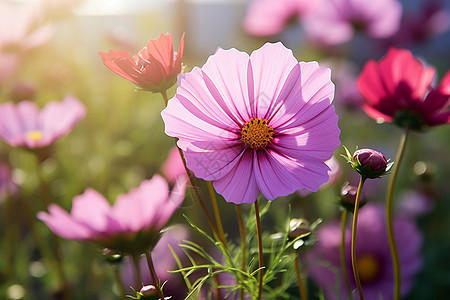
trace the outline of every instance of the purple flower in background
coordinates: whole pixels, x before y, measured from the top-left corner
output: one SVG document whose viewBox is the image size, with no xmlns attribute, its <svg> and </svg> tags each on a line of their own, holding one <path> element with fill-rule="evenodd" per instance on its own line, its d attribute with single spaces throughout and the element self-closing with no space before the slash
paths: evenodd
<svg viewBox="0 0 450 300">
<path fill-rule="evenodd" d="M 180 273 L 170 273 L 169 271 L 178 269 L 177 263 L 169 247 L 170 246 L 178 257 L 183 261 L 187 258 L 179 245 L 180 242 L 189 238 L 189 231 L 184 225 L 178 224 L 177 225 L 170 227 L 164 234 L 156 245 L 152 252 L 152 257 L 155 264 L 155 271 L 158 277 L 161 282 L 167 282 L 164 286 L 164 294 L 167 296 L 172 296 L 172 299 L 183 299 L 186 294 L 186 287 L 184 282 Z M 121 275 L 123 284 L 125 288 L 129 287 L 134 285 L 134 274 L 135 270 L 132 261 L 130 257 L 125 257 L 123 265 L 121 267 Z M 143 256 L 140 261 L 143 281 L 144 285 L 154 284 L 149 271 L 146 258 Z"/>
<path fill-rule="evenodd" d="M 11 169 L 9 165 L 4 164 L 0 164 L 0 203 L 1 203 L 4 197 L 9 195 L 14 194 L 18 191 L 18 187 L 14 181 L 12 180 L 11 173 Z"/>
<path fill-rule="evenodd" d="M 11 103 L 0 104 L 0 137 L 10 145 L 14 147 L 20 146 L 31 149 L 44 147 L 49 145 L 59 138 L 68 134 L 72 129 L 86 114 L 86 110 L 83 104 L 77 99 L 72 96 L 66 96 L 62 102 L 50 102 L 40 111 L 35 102 L 23 101 L 15 105 Z"/>
<path fill-rule="evenodd" d="M 312 11 L 316 7 L 318 6 L 318 1 L 302 0 L 255 0 L 250 5 L 244 20 L 244 27 L 245 31 L 252 35 L 259 36 L 267 36 L 276 34 L 281 32 L 288 21 L 292 18 L 298 18 Z"/>
<path fill-rule="evenodd" d="M 313 13 L 309 14 L 303 19 L 303 23 L 306 34 L 313 40 L 318 43 L 325 45 L 336 45 L 348 42 L 353 38 L 356 30 L 361 30 L 370 37 L 377 38 L 386 38 L 393 35 L 398 31 L 400 24 L 402 12 L 402 8 L 400 2 L 393 0 L 379 0 L 375 1 L 357 0 L 323 0 L 320 6 Z"/>
<path fill-rule="evenodd" d="M 330 70 L 319 66 L 316 62 L 298 62 L 290 51 L 280 43 L 272 44 L 268 43 L 250 55 L 235 49 L 226 50 L 220 49 L 211 57 L 201 69 L 197 67 L 190 72 L 179 76 L 179 85 L 176 96 L 170 100 L 166 109 L 162 113 L 168 135 L 179 138 L 178 145 L 185 153 L 188 168 L 192 170 L 197 177 L 213 181 L 216 191 L 224 196 L 226 201 L 236 203 L 251 203 L 256 200 L 260 191 L 268 201 L 291 193 L 302 188 L 315 191 L 329 179 L 329 167 L 325 164 L 340 143 L 339 138 L 340 131 L 337 125 L 337 116 L 331 103 L 334 95 L 334 86 L 330 78 Z"/>
<path fill-rule="evenodd" d="M 393 272 L 387 233 L 385 225 L 385 214 L 383 205 L 366 204 L 359 214 L 356 249 L 356 258 L 364 295 L 366 300 L 392 299 L 393 291 Z M 333 222 L 323 226 L 317 231 L 318 239 L 314 251 L 310 252 L 308 257 L 310 274 L 314 281 L 324 289 L 326 299 L 340 299 L 339 292 L 343 300 L 349 298 L 341 274 L 339 252 L 341 240 L 341 231 L 339 222 Z M 395 218 L 394 223 L 394 229 L 399 253 L 400 265 L 402 276 L 402 295 L 407 295 L 414 283 L 414 277 L 420 269 L 422 264 L 420 253 L 423 238 L 412 219 L 406 218 Z M 352 269 L 350 253 L 351 241 L 350 227 L 348 226 L 346 232 L 346 241 L 345 245 L 346 251 L 347 276 L 350 281 L 351 289 L 356 289 Z M 358 294 L 354 294 L 354 299 L 359 299 Z"/>
<path fill-rule="evenodd" d="M 160 237 L 160 232 L 174 212 L 181 204 L 184 198 L 185 187 L 183 180 L 169 195 L 169 188 L 167 183 L 160 175 L 155 175 L 152 179 L 143 181 L 138 187 L 131 190 L 126 194 L 119 195 L 113 207 L 101 194 L 92 189 L 88 189 L 81 195 L 74 197 L 70 215 L 58 205 L 53 204 L 49 206 L 48 212 L 39 212 L 38 217 L 56 234 L 64 238 L 73 240 L 94 242 L 108 249 L 120 251 L 127 254 L 138 254 L 153 247 Z"/>
</svg>

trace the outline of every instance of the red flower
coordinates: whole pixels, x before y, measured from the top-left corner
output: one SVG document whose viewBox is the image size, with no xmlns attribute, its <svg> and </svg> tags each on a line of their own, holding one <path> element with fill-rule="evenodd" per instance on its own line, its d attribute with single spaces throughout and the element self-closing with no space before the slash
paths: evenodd
<svg viewBox="0 0 450 300">
<path fill-rule="evenodd" d="M 162 34 L 158 39 L 150 40 L 147 45 L 132 58 L 126 51 L 120 50 L 111 50 L 107 53 L 99 52 L 105 65 L 112 71 L 137 85 L 142 89 L 154 92 L 161 92 L 166 90 L 175 84 L 177 76 L 181 71 L 181 67 L 184 45 L 184 33 L 181 40 L 178 53 L 174 53 L 173 48 L 173 41 L 172 34 Z"/>
<path fill-rule="evenodd" d="M 447 108 L 450 100 L 450 71 L 446 74 L 440 85 L 436 88 L 432 88 L 431 84 L 436 71 L 432 67 L 426 67 L 407 50 L 391 48 L 385 57 L 378 62 L 371 60 L 364 67 L 358 79 L 359 90 L 367 101 L 362 105 L 369 116 L 380 122 L 394 122 L 400 126 L 420 130 L 424 125 L 435 126 L 450 123 L 450 112 Z"/>
</svg>

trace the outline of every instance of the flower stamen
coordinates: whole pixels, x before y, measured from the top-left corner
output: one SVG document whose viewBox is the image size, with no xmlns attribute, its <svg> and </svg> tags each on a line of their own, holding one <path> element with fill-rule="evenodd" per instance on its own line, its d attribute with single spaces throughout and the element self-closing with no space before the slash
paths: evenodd
<svg viewBox="0 0 450 300">
<path fill-rule="evenodd" d="M 264 119 L 258 118 L 252 118 L 247 122 L 245 123 L 241 130 L 241 141 L 247 146 L 254 149 L 258 149 L 265 148 L 273 139 L 273 131 L 274 131 L 272 127 L 268 125 L 268 121 Z"/>
<path fill-rule="evenodd" d="M 42 139 L 43 135 L 43 132 L 39 130 L 34 130 L 26 132 L 26 137 L 34 141 L 38 141 Z"/>
</svg>

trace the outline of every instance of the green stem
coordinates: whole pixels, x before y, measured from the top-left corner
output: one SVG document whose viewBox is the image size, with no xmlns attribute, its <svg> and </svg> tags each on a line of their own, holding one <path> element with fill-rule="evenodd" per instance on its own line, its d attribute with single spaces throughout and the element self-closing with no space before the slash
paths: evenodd
<svg viewBox="0 0 450 300">
<path fill-rule="evenodd" d="M 166 107 L 168 103 L 168 100 L 167 91 L 165 90 L 160 92 L 162 93 L 161 94 L 163 98 L 165 105 Z"/>
<path fill-rule="evenodd" d="M 393 200 L 394 188 L 399 168 L 404 156 L 404 155 L 409 132 L 407 128 L 401 137 L 399 144 L 391 177 L 388 186 L 387 194 L 386 199 L 386 223 L 388 234 L 389 242 L 393 265 L 394 277 L 394 300 L 399 300 L 401 292 L 401 276 L 399 258 L 396 244 L 395 240 L 393 224 Z"/>
<path fill-rule="evenodd" d="M 142 288 L 143 284 L 142 276 L 141 274 L 140 259 L 140 255 L 138 254 L 139 255 L 133 254 L 135 255 L 131 255 L 133 262 L 135 270 L 135 287 L 136 291 L 138 291 Z"/>
<path fill-rule="evenodd" d="M 226 241 L 222 223 L 221 220 L 220 214 L 217 203 L 215 192 L 213 185 L 211 181 L 208 181 L 207 183 L 210 196 L 216 221 L 218 232 L 222 241 Z M 226 247 L 226 244 L 223 245 Z"/>
<path fill-rule="evenodd" d="M 296 255 L 296 259 L 294 264 L 295 268 L 297 283 L 300 295 L 301 295 L 301 300 L 308 300 L 307 293 L 305 286 L 301 278 L 301 274 L 299 266 L 300 260 L 298 253 L 299 250 L 297 250 Z"/>
<path fill-rule="evenodd" d="M 161 300 L 164 300 L 164 296 L 162 291 L 161 289 L 160 282 L 157 276 L 154 266 L 150 251 L 147 251 L 146 253 L 146 257 L 149 269 L 152 279 L 153 282 L 157 292 L 158 296 Z"/>
<path fill-rule="evenodd" d="M 199 185 L 198 184 L 196 178 L 192 172 L 187 168 L 186 161 L 183 153 L 181 149 L 176 145 L 178 149 L 184 165 L 187 174 L 191 185 L 193 186 L 193 189 L 197 199 L 199 202 L 206 217 L 211 229 L 220 240 L 222 236 L 220 236 L 211 216 L 205 204 L 203 199 L 198 190 Z M 226 248 L 226 245 L 225 240 L 221 240 L 221 241 Z M 176 138 L 175 140 L 175 145 L 176 143 Z"/>
<path fill-rule="evenodd" d="M 361 177 L 358 188 L 355 203 L 352 228 L 351 252 L 352 265 L 355 281 L 360 298 L 360 300 L 364 300 L 364 298 L 358 270 L 357 266 L 356 251 L 356 241 L 357 223 L 358 213 L 360 202 L 362 188 L 366 179 L 362 177 Z"/>
<path fill-rule="evenodd" d="M 340 255 L 341 267 L 342 275 L 347 290 L 348 296 L 350 300 L 353 300 L 353 294 L 350 286 L 346 265 L 345 249 L 346 233 L 346 232 L 347 210 L 348 209 L 343 209 L 341 216 L 341 234 L 342 234 L 341 238 Z"/>
<path fill-rule="evenodd" d="M 64 270 L 62 256 L 61 248 L 59 238 L 55 234 L 51 233 L 52 244 L 56 263 L 60 281 L 62 286 L 63 298 L 66 300 L 70 300 L 70 293 L 68 281 Z M 45 209 L 48 213 L 48 208 L 52 201 L 51 200 L 49 192 L 46 185 L 42 170 L 40 164 L 40 160 L 38 155 L 36 155 L 36 170 L 43 202 L 45 206 Z"/>
<path fill-rule="evenodd" d="M 263 249 L 262 242 L 261 225 L 258 201 L 256 200 L 254 206 L 255 204 L 255 209 L 256 225 L 258 241 L 259 264 L 259 280 L 258 293 L 257 300 L 260 300 L 262 296 L 263 280 L 264 271 L 263 270 L 264 265 L 263 264 Z"/>
<path fill-rule="evenodd" d="M 114 274 L 115 278 L 117 282 L 118 292 L 120 295 L 122 299 L 122 300 L 126 300 L 127 298 L 127 296 L 124 287 L 121 277 L 120 271 L 118 266 L 113 266 Z"/>
<path fill-rule="evenodd" d="M 235 205 L 237 216 L 239 227 L 241 242 L 241 256 L 242 254 L 241 267 L 242 271 L 245 272 L 246 270 L 246 242 L 245 229 L 241 208 L 239 204 L 235 204 Z M 240 293 L 240 300 L 244 300 L 244 290 L 245 289 L 241 288 Z"/>
</svg>

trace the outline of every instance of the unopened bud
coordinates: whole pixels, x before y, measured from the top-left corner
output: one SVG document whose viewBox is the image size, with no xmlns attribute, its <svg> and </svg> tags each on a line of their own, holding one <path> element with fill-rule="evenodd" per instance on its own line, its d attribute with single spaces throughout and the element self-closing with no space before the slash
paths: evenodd
<svg viewBox="0 0 450 300">
<path fill-rule="evenodd" d="M 157 300 L 159 299 L 156 287 L 152 285 L 145 285 L 147 286 L 143 286 L 139 292 L 137 292 L 137 299 L 142 300 Z"/>
<path fill-rule="evenodd" d="M 350 185 L 347 183 L 342 187 L 339 201 L 341 205 L 341 206 L 348 210 L 349 212 L 353 212 L 354 210 L 354 206 L 356 201 L 357 189 L 358 189 L 356 186 Z M 361 207 L 367 202 L 366 199 L 361 196 L 361 199 L 359 207 Z"/>
<path fill-rule="evenodd" d="M 344 156 L 347 160 L 358 173 L 365 179 L 369 178 L 374 179 L 386 174 L 390 169 L 393 164 L 388 162 L 382 153 L 371 149 L 361 149 L 354 152 L 353 157 L 348 150 L 344 147 L 346 151 L 346 156 Z"/>
<path fill-rule="evenodd" d="M 106 261 L 110 262 L 111 263 L 117 263 L 121 262 L 123 258 L 123 254 L 117 251 L 109 249 L 110 248 L 105 248 L 102 250 L 102 254 Z"/>
</svg>

